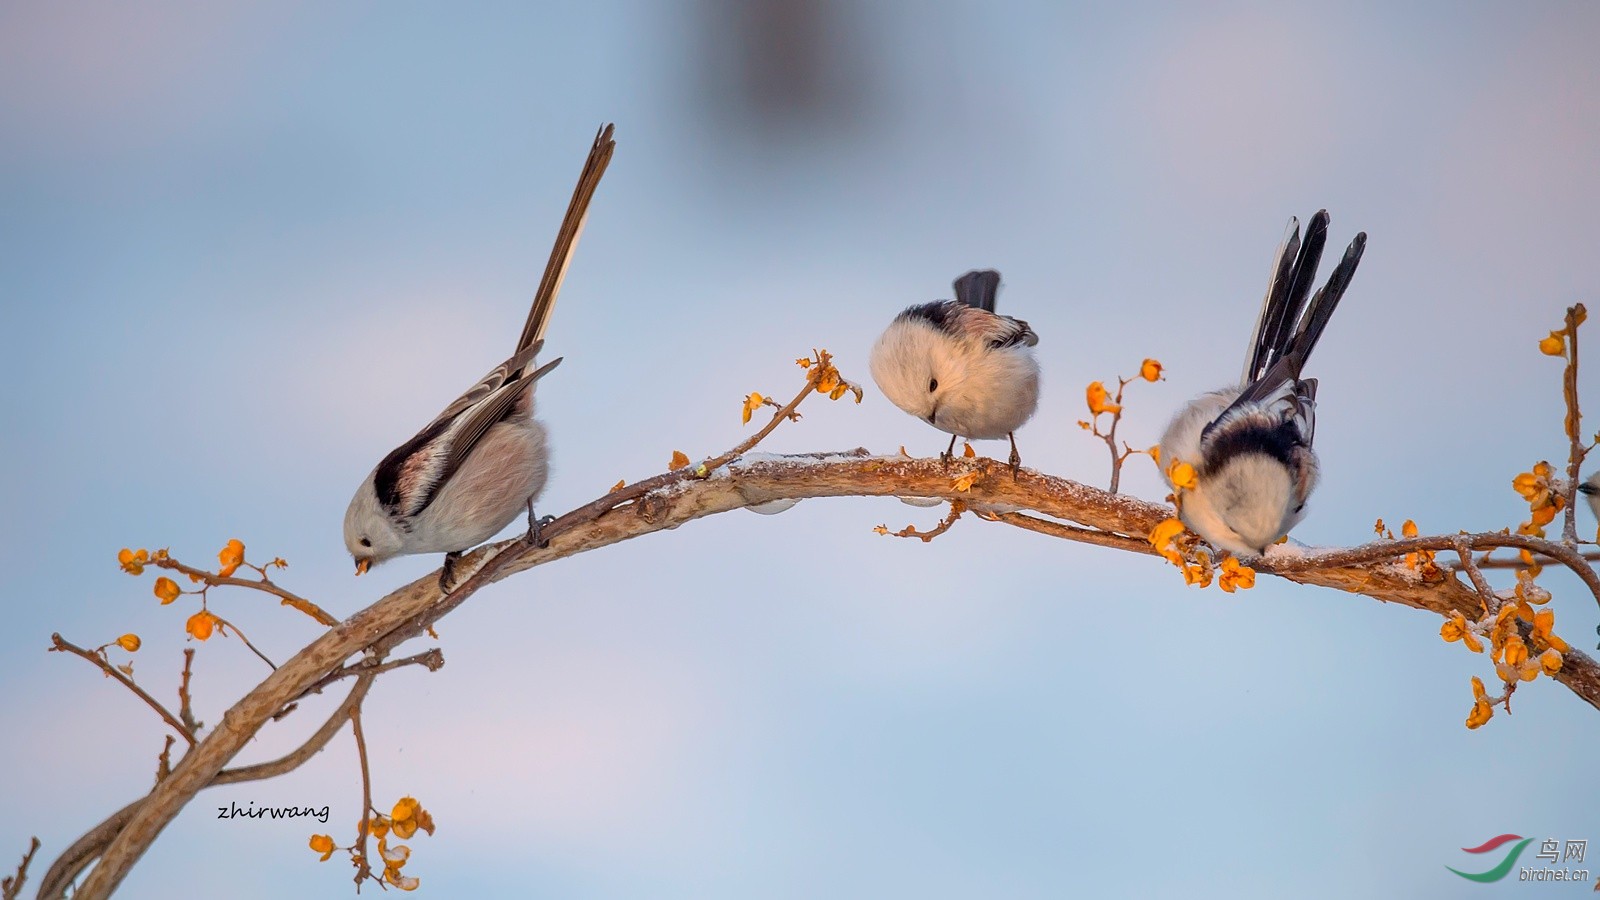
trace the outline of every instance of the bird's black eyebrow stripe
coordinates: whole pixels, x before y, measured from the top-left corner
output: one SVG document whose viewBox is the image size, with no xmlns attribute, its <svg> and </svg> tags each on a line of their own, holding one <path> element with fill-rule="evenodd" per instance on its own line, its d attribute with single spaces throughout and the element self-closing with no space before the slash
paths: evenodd
<svg viewBox="0 0 1600 900">
<path fill-rule="evenodd" d="M 959 312 L 958 305 L 950 301 L 937 301 L 909 307 L 899 314 L 898 319 L 909 320 L 922 320 L 947 333 L 953 333 L 957 328 L 956 318 Z"/>
<path fill-rule="evenodd" d="M 420 448 L 435 438 L 452 424 L 453 419 L 446 419 L 434 423 L 394 450 L 380 462 L 374 473 L 374 488 L 380 503 L 392 513 L 401 509 L 401 498 L 399 494 L 399 483 L 405 462 Z"/>
<path fill-rule="evenodd" d="M 1203 436 L 1202 440 L 1207 441 L 1201 474 L 1214 471 L 1227 461 L 1247 453 L 1264 454 L 1291 468 L 1295 453 L 1304 443 L 1294 421 L 1288 420 L 1275 427 L 1267 427 L 1248 421 L 1208 429 L 1212 434 Z"/>
</svg>

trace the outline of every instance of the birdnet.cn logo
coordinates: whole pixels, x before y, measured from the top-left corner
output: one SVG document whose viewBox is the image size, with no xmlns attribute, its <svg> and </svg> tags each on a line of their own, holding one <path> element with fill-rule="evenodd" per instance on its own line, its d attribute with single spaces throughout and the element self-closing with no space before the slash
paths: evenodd
<svg viewBox="0 0 1600 900">
<path fill-rule="evenodd" d="M 1492 838 L 1478 846 L 1462 848 L 1462 852 L 1478 855 L 1481 863 L 1498 861 L 1484 871 L 1470 871 L 1481 866 L 1471 866 L 1467 871 L 1446 865 L 1449 871 L 1464 879 L 1482 883 L 1498 882 L 1515 873 L 1514 880 L 1529 882 L 1586 882 L 1591 878 L 1588 868 L 1572 868 L 1567 863 L 1584 863 L 1587 847 L 1587 839 L 1524 838 L 1519 835 L 1507 833 Z M 1525 850 L 1537 840 L 1540 848 L 1527 865 L 1517 865 Z"/>
</svg>

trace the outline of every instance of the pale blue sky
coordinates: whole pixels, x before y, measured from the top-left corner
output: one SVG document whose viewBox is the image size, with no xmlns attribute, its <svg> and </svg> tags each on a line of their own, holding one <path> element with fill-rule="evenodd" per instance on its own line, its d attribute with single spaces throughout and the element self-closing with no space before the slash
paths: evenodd
<svg viewBox="0 0 1600 900">
<path fill-rule="evenodd" d="M 1315 359 L 1324 481 L 1296 538 L 1322 546 L 1366 541 L 1377 516 L 1443 531 L 1515 526 L 1525 511 L 1509 479 L 1561 452 L 1559 369 L 1534 343 L 1600 281 L 1600 8 L 1591 3 L 1258 5 L 830 4 L 751 51 L 738 3 L 679 5 L 0 5 L 0 357 L 7 624 L 0 642 L 0 865 L 40 833 L 46 858 L 148 785 L 163 733 L 151 714 L 79 661 L 43 653 L 52 630 L 85 645 L 139 632 L 139 681 L 164 699 L 173 693 L 188 607 L 164 607 L 114 565 L 120 546 L 161 546 L 203 562 L 230 536 L 292 563 L 283 582 L 343 616 L 439 562 L 404 559 L 355 582 L 338 531 L 345 502 L 372 464 L 510 350 L 594 128 L 615 120 L 619 145 L 549 333 L 565 364 L 539 393 L 557 455 L 543 510 L 558 513 L 663 467 L 674 449 L 705 456 L 740 440 L 739 398 L 795 388 L 794 358 L 824 346 L 869 392 L 863 405 L 817 405 L 763 449 L 940 450 L 944 437 L 892 408 L 869 384 L 867 348 L 899 307 L 945 296 L 955 274 L 982 265 L 1006 274 L 1001 303 L 1040 333 L 1045 401 L 1018 439 L 1028 466 L 1100 484 L 1105 448 L 1078 432 L 1083 386 L 1161 358 L 1171 379 L 1132 389 L 1124 434 L 1151 444 L 1178 403 L 1233 378 L 1285 220 L 1329 208 L 1335 245 L 1366 229 L 1368 254 Z M 931 524 L 939 513 L 881 500 L 810 501 L 777 518 L 733 514 L 541 568 L 484 592 L 440 626 L 447 667 L 385 678 L 367 705 L 378 798 L 418 795 L 440 823 L 410 864 L 428 896 L 677 897 L 1452 896 L 1563 889 L 1469 885 L 1444 870 L 1479 862 L 1458 850 L 1499 834 L 1600 840 L 1593 809 L 1600 714 L 1543 678 L 1477 733 L 1461 726 L 1485 660 L 1439 640 L 1436 617 L 1267 578 L 1240 596 L 1190 590 L 1167 565 L 968 520 L 931 546 L 875 536 L 872 525 Z M 313 830 L 351 838 L 361 786 L 347 733 L 292 777 L 204 793 L 134 870 L 123 896 L 348 897 L 348 868 L 305 849 Z M 212 723 L 262 667 L 231 639 L 199 646 L 197 702 Z M 280 658 L 315 635 L 315 626 L 256 597 L 222 595 L 217 607 Z M 1598 614 L 1573 579 L 1551 575 L 1560 632 L 1591 648 Z M 216 821 L 214 806 L 329 803 L 331 824 Z M 243 761 L 275 756 L 312 726 L 313 707 L 264 732 Z M 1123 484 L 1145 498 L 1165 493 L 1136 460 Z"/>
</svg>

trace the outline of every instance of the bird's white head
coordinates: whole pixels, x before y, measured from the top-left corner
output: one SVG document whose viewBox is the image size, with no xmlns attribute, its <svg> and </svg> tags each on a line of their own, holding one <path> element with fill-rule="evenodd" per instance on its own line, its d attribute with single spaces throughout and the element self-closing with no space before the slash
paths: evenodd
<svg viewBox="0 0 1600 900">
<path fill-rule="evenodd" d="M 951 430 L 940 423 L 940 410 L 943 405 L 948 413 L 948 401 L 961 393 L 967 372 L 966 348 L 954 338 L 925 319 L 902 315 L 894 320 L 880 337 L 871 351 L 869 366 L 875 382 L 884 395 L 901 410 L 946 431 Z"/>
<path fill-rule="evenodd" d="M 373 479 L 370 475 L 352 499 L 344 518 L 344 537 L 347 548 L 354 560 L 357 574 L 363 574 L 372 566 L 386 561 L 400 554 L 404 543 L 403 535 L 378 501 Z"/>
</svg>

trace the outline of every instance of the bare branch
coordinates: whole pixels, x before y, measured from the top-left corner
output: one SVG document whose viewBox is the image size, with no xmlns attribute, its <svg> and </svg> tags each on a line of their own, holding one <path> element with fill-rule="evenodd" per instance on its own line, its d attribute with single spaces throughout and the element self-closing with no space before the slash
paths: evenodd
<svg viewBox="0 0 1600 900">
<path fill-rule="evenodd" d="M 170 735 L 166 735 L 163 751 L 158 755 L 158 768 L 155 780 L 158 783 L 169 775 L 171 770 L 171 749 L 176 740 Z"/>
<path fill-rule="evenodd" d="M 208 586 L 229 586 L 249 588 L 266 592 L 279 597 L 282 604 L 298 609 L 322 624 L 330 627 L 337 624 L 338 620 L 311 601 L 293 594 L 267 579 L 264 572 L 260 580 L 243 579 L 229 576 L 221 576 L 215 573 L 185 565 L 174 559 L 157 557 L 150 560 L 147 564 L 176 571 L 193 578 L 197 578 Z"/>
<path fill-rule="evenodd" d="M 283 757 L 265 762 L 220 771 L 210 786 L 230 784 L 272 778 L 298 768 L 326 746 L 350 717 L 350 711 L 360 707 L 377 676 L 373 673 L 360 675 L 346 698 L 302 745 Z"/>
<path fill-rule="evenodd" d="M 1478 550 L 1504 547 L 1522 549 L 1552 558 L 1577 574 L 1600 604 L 1600 578 L 1577 551 L 1560 543 L 1526 535 L 1504 532 L 1422 537 L 1370 543 L 1346 550 L 1323 551 L 1295 558 L 1264 560 L 1256 569 L 1284 575 L 1320 567 L 1356 567 L 1392 559 L 1396 556 L 1420 550 L 1456 550 L 1458 541 L 1463 541 L 1471 549 Z"/>
<path fill-rule="evenodd" d="M 1476 561 L 1477 568 L 1485 570 L 1498 569 L 1519 569 L 1526 568 L 1527 564 L 1519 560 L 1510 559 L 1506 560 L 1488 558 L 1488 553 Z M 1600 551 L 1586 551 L 1579 554 L 1579 558 L 1588 563 L 1600 562 Z M 1535 561 L 1541 565 L 1559 561 L 1546 557 L 1542 557 L 1536 554 Z"/>
<path fill-rule="evenodd" d="M 192 665 L 195 654 L 194 648 L 184 648 L 184 664 L 178 693 L 180 701 L 179 717 L 185 726 L 194 734 L 198 734 L 204 725 L 195 718 L 192 709 L 192 697 L 190 691 L 190 685 L 192 674 Z"/>
<path fill-rule="evenodd" d="M 1482 574 L 1473 560 L 1471 551 L 1466 541 L 1458 537 L 1455 543 L 1455 548 L 1462 565 L 1463 570 L 1467 572 L 1483 603 L 1483 612 L 1488 613 L 1496 612 L 1500 605 L 1500 600 Z"/>
<path fill-rule="evenodd" d="M 1563 541 L 1570 545 L 1576 545 L 1576 505 L 1577 489 L 1581 481 L 1581 467 L 1588 450 L 1583 445 L 1580 438 L 1581 414 L 1579 403 L 1577 378 L 1578 366 L 1578 333 L 1580 324 L 1586 316 L 1585 307 L 1581 303 L 1567 309 L 1565 321 L 1567 360 L 1563 376 L 1563 395 L 1566 409 L 1564 428 L 1569 440 L 1569 458 L 1567 470 L 1567 482 L 1564 489 L 1565 513 L 1563 528 Z"/>
<path fill-rule="evenodd" d="M 1128 380 L 1119 377 L 1119 386 L 1113 402 L 1117 405 L 1117 409 L 1113 415 L 1110 427 L 1107 432 L 1102 436 L 1108 448 L 1111 460 L 1111 477 L 1109 485 L 1109 492 L 1113 494 L 1118 493 L 1122 465 L 1128 454 L 1118 454 L 1116 432 L 1122 416 L 1122 396 Z"/>
<path fill-rule="evenodd" d="M 797 418 L 796 409 L 815 390 L 815 380 L 814 375 L 817 370 L 813 368 L 808 370 L 807 382 L 790 402 L 777 410 L 766 425 L 728 451 L 703 463 L 704 469 L 709 472 L 750 451 L 781 424 L 785 420 L 792 421 Z"/>
<path fill-rule="evenodd" d="M 373 878 L 368 851 L 368 841 L 372 810 L 372 800 L 369 761 L 360 713 L 360 706 L 356 705 L 348 711 L 358 755 L 362 785 L 362 808 L 357 845 L 357 853 L 353 862 L 357 871 L 354 879 L 358 891 L 365 880 Z"/>
<path fill-rule="evenodd" d="M 9 876 L 0 881 L 0 900 L 15 900 L 20 894 L 26 880 L 27 871 L 35 854 L 42 844 L 36 836 L 31 839 L 30 846 L 21 861 L 14 876 Z"/>
<path fill-rule="evenodd" d="M 1155 550 L 1147 540 L 1059 523 L 1020 513 L 1001 513 L 993 516 L 994 520 L 1029 530 L 1073 541 L 1149 555 L 1156 555 Z"/>
<path fill-rule="evenodd" d="M 278 668 L 268 657 L 255 647 L 235 624 L 212 613 L 218 624 L 219 632 L 225 634 L 224 627 L 232 629 L 235 634 L 252 652 L 272 669 Z"/>
<path fill-rule="evenodd" d="M 68 652 L 81 657 L 93 663 L 107 675 L 120 682 L 153 709 L 192 746 L 196 744 L 196 739 L 193 733 L 168 710 L 129 678 L 112 666 L 98 654 L 75 645 L 63 639 L 59 633 L 54 633 L 52 637 L 53 645 L 49 650 L 53 652 Z"/>
<path fill-rule="evenodd" d="M 926 532 L 919 531 L 913 525 L 909 525 L 897 532 L 889 532 L 886 526 L 880 525 L 875 530 L 881 534 L 902 538 L 915 537 L 926 543 L 947 532 L 960 517 L 967 507 L 961 500 L 955 500 L 950 502 L 950 513 L 945 517 L 932 529 Z"/>
<path fill-rule="evenodd" d="M 1110 401 L 1113 407 L 1111 422 L 1107 432 L 1099 431 L 1099 413 L 1091 406 L 1090 430 L 1092 435 L 1103 440 L 1109 451 L 1111 463 L 1111 474 L 1108 490 L 1110 494 L 1117 494 L 1119 490 L 1121 469 L 1125 460 L 1133 451 L 1129 450 L 1118 454 L 1116 434 L 1123 412 L 1123 396 L 1126 386 L 1134 379 L 1118 377 L 1118 389 Z"/>
<path fill-rule="evenodd" d="M 273 778 L 298 768 L 323 748 L 349 719 L 349 711 L 363 702 L 376 676 L 360 676 L 346 698 L 317 731 L 295 750 L 276 760 L 220 771 L 206 787 L 210 787 Z M 78 877 L 107 847 L 148 798 L 140 798 L 125 806 L 87 832 L 58 857 L 44 877 L 38 896 L 42 900 L 64 900 L 67 889 Z"/>
<path fill-rule="evenodd" d="M 315 639 L 239 700 L 130 817 L 85 882 L 79 896 L 87 900 L 106 897 L 176 813 L 251 739 L 261 724 L 350 657 L 369 648 L 381 652 L 415 636 L 483 585 L 550 561 L 680 525 L 699 518 L 774 500 L 843 496 L 915 496 L 1026 509 L 1092 529 L 1129 537 L 1143 535 L 1172 514 L 1170 508 L 1030 471 L 998 478 L 983 461 L 953 460 L 948 470 L 937 460 L 871 456 L 862 449 L 848 453 L 733 461 L 709 478 L 690 467 L 650 479 L 567 513 L 542 530 L 549 543 L 539 548 L 522 539 L 488 545 L 461 560 L 480 567 L 446 598 L 440 596 L 437 573 L 429 574 L 379 600 Z M 1416 549 L 1453 550 L 1455 536 L 1389 542 L 1297 558 L 1277 553 L 1252 565 L 1297 582 L 1326 586 L 1444 615 L 1474 613 L 1481 603 L 1476 592 L 1455 577 L 1424 585 L 1389 564 L 1395 556 Z M 1591 589 L 1600 592 L 1600 581 L 1571 547 L 1520 535 L 1468 535 L 1469 547 L 1514 546 L 1549 555 L 1582 570 Z M 1555 679 L 1600 709 L 1600 669 L 1590 657 L 1573 649 Z M 963 491 L 955 486 L 963 475 L 975 476 Z"/>
<path fill-rule="evenodd" d="M 433 648 L 424 652 L 400 659 L 380 663 L 376 663 L 369 659 L 343 667 L 325 676 L 309 687 L 295 700 L 302 699 L 306 696 L 319 693 L 326 687 L 342 679 L 355 676 L 376 675 L 398 668 L 410 665 L 421 665 L 431 671 L 438 671 L 444 664 L 443 652 L 438 648 Z"/>
</svg>

